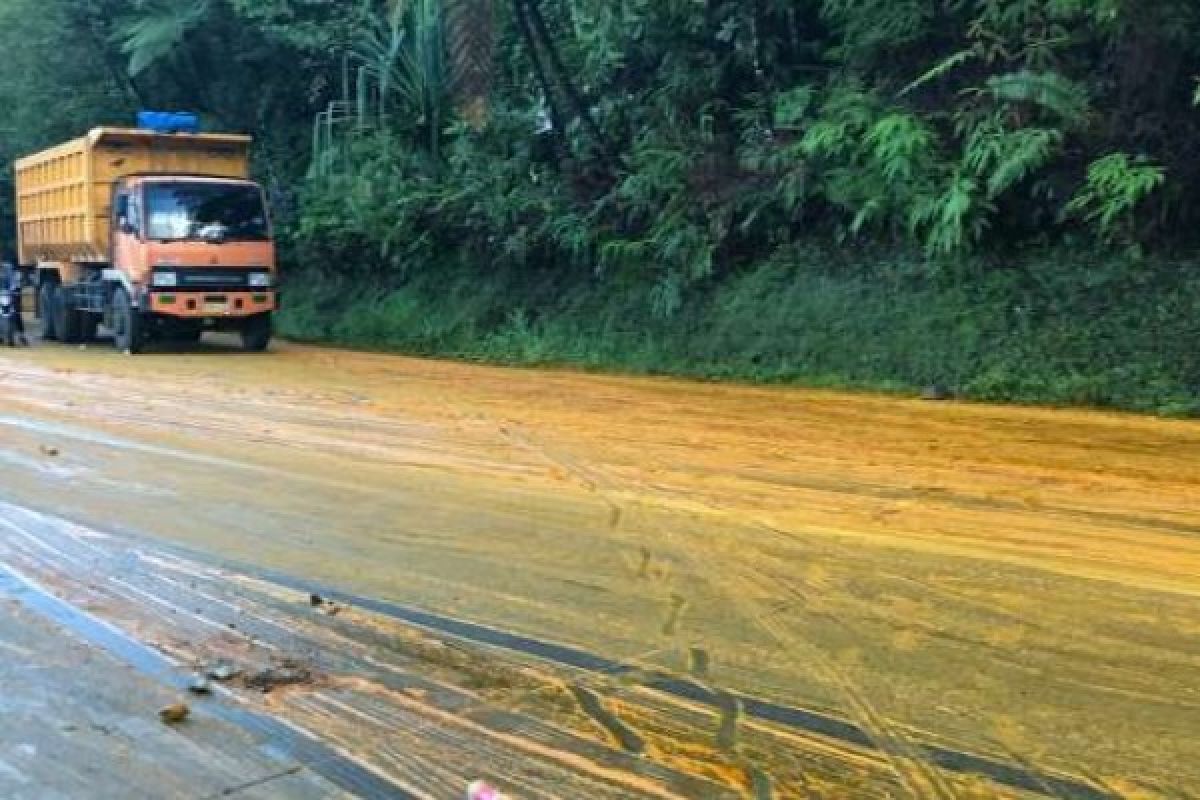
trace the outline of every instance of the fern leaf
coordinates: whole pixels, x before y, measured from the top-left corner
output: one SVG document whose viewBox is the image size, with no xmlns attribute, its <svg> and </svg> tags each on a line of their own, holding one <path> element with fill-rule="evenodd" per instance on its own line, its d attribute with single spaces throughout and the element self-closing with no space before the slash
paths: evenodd
<svg viewBox="0 0 1200 800">
<path fill-rule="evenodd" d="M 1056 72 L 1034 72 L 1026 69 L 1016 72 L 991 77 L 987 83 L 988 90 L 995 99 L 1003 101 L 1033 104 L 1058 117 L 1061 122 L 1070 127 L 1080 127 L 1087 121 L 1089 99 L 1084 89 L 1066 77 Z"/>
<path fill-rule="evenodd" d="M 115 37 L 120 44 L 121 52 L 129 57 L 128 72 L 136 77 L 154 64 L 172 54 L 189 32 L 199 25 L 207 16 L 210 10 L 210 0 L 154 0 L 118 24 Z"/>
<path fill-rule="evenodd" d="M 1006 130 L 993 118 L 973 130 L 967 139 L 963 162 L 966 172 L 985 182 L 987 198 L 993 200 L 1038 170 L 1047 165 L 1057 152 L 1064 138 L 1062 131 L 1048 128 L 1025 128 L 1012 131 Z"/>
<path fill-rule="evenodd" d="M 924 162 L 932 147 L 934 139 L 932 132 L 917 118 L 911 114 L 896 112 L 885 116 L 872 126 L 865 138 L 865 143 L 870 150 L 872 159 L 889 182 L 906 182 L 912 180 L 920 164 Z"/>
<path fill-rule="evenodd" d="M 782 129 L 798 129 L 812 107 L 815 92 L 812 86 L 803 85 L 791 89 L 780 94 L 775 103 L 774 116 L 775 127 Z"/>
<path fill-rule="evenodd" d="M 1103 236 L 1110 239 L 1117 235 L 1123 223 L 1129 223 L 1139 205 L 1164 184 L 1166 176 L 1163 167 L 1132 158 L 1127 154 L 1118 152 L 1100 159 L 1090 165 L 1085 183 L 1063 210 L 1064 217 L 1078 216 L 1095 225 Z"/>
<path fill-rule="evenodd" d="M 446 41 L 451 64 L 454 86 L 465 118 L 478 129 L 486 120 L 487 99 L 492 85 L 495 44 L 495 20 L 492 0 L 445 0 Z"/>
<path fill-rule="evenodd" d="M 960 51 L 951 55 L 919 77 L 899 92 L 899 96 L 905 96 L 930 83 L 935 82 L 964 64 L 980 56 L 976 48 L 966 50 Z"/>
</svg>

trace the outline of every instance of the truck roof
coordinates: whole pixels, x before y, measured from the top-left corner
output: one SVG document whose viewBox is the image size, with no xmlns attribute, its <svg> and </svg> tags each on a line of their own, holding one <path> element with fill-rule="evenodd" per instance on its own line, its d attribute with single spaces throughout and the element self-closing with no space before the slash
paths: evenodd
<svg viewBox="0 0 1200 800">
<path fill-rule="evenodd" d="M 195 183 L 243 184 L 250 186 L 259 185 L 250 179 L 219 176 L 215 175 L 184 173 L 161 174 L 157 173 L 134 173 L 125 176 L 121 179 L 131 184 L 156 183 L 178 183 L 182 182 Z"/>
<path fill-rule="evenodd" d="M 224 145 L 245 148 L 253 141 L 251 136 L 244 134 L 221 133 L 177 134 L 162 133 L 145 129 L 112 127 L 97 127 L 92 129 L 82 138 L 86 140 L 88 150 L 107 140 L 126 141 L 133 143 L 170 142 L 186 142 L 192 144 L 220 146 Z M 16 160 L 15 165 L 18 169 L 30 162 L 42 160 L 60 150 L 67 151 L 79 149 L 79 138 L 31 155 Z"/>
</svg>

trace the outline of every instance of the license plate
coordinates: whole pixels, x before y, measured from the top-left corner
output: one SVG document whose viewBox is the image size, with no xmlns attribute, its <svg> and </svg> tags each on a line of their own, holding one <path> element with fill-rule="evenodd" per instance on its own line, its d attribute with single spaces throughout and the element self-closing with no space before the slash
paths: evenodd
<svg viewBox="0 0 1200 800">
<path fill-rule="evenodd" d="M 204 309 L 205 313 L 214 314 L 223 314 L 227 312 L 228 308 L 228 304 L 225 302 L 206 302 L 204 305 Z"/>
</svg>

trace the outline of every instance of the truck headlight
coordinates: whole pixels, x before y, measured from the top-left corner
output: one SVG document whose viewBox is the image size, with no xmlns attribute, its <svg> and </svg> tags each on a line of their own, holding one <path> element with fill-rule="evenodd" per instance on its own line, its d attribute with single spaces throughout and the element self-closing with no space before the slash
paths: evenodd
<svg viewBox="0 0 1200 800">
<path fill-rule="evenodd" d="M 173 288 L 178 286 L 178 274 L 173 271 L 155 271 L 152 277 L 152 285 L 157 288 Z"/>
<path fill-rule="evenodd" d="M 252 288 L 267 288 L 271 287 L 273 282 L 271 273 L 250 273 L 248 280 L 248 285 Z"/>
</svg>

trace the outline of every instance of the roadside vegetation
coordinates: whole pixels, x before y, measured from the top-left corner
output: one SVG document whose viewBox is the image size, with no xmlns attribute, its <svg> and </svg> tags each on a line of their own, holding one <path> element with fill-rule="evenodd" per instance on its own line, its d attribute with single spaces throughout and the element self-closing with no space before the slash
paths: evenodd
<svg viewBox="0 0 1200 800">
<path fill-rule="evenodd" d="M 1200 10 L 1189 0 L 405 0 L 367 3 L 302 0 L 13 0 L 0 11 L 0 37 L 9 39 L 0 73 L 0 98 L 11 111 L 2 149 L 6 159 L 97 124 L 125 122 L 139 106 L 199 109 L 215 128 L 252 130 L 284 240 L 289 274 L 282 328 L 295 338 L 509 363 L 554 364 L 755 381 L 915 390 L 934 385 L 978 399 L 1110 406 L 1177 415 L 1200 414 L 1200 274 L 1197 270 L 1200 188 Z"/>
</svg>

